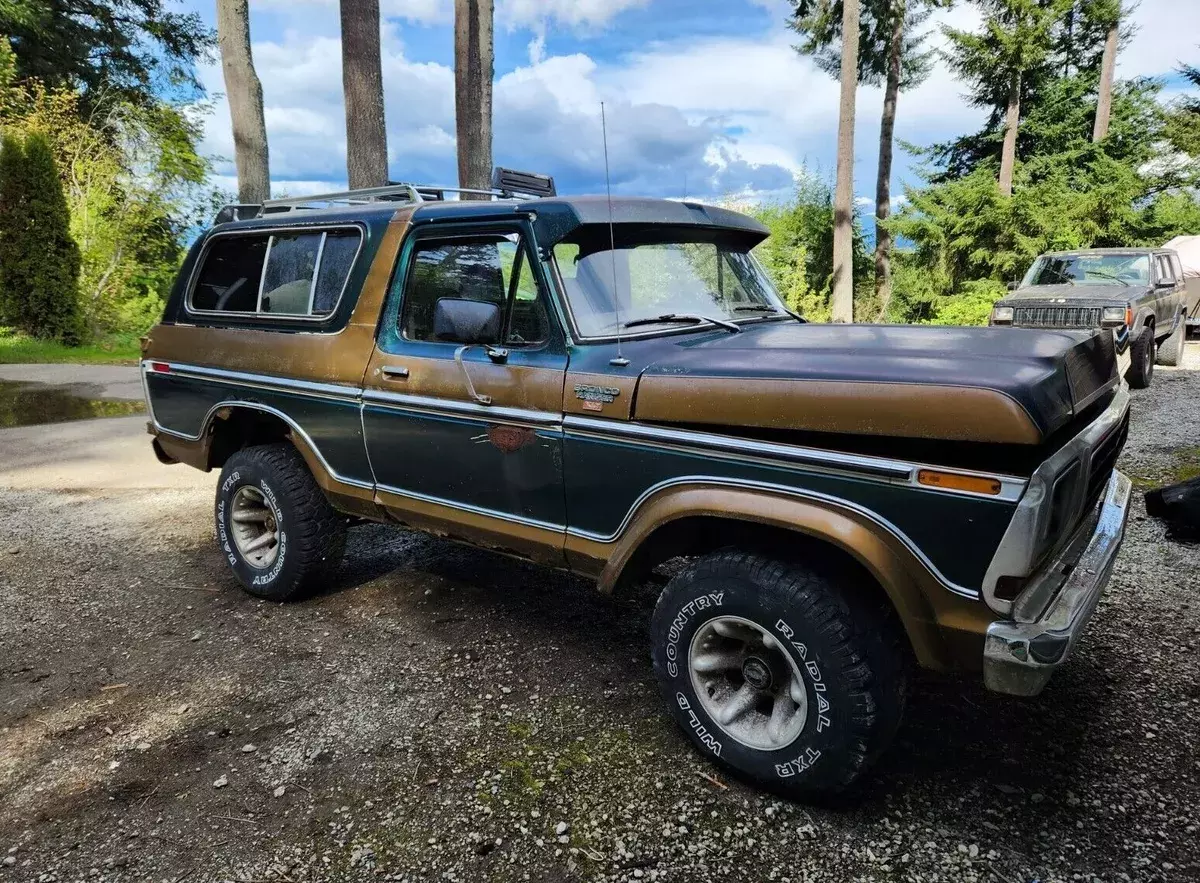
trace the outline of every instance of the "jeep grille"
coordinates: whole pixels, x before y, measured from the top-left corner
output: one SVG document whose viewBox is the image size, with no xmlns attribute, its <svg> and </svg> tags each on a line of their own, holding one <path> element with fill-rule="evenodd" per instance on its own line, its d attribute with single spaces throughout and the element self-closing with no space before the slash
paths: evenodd
<svg viewBox="0 0 1200 883">
<path fill-rule="evenodd" d="M 1101 309 L 1093 307 L 1057 306 L 1019 306 L 1014 309 L 1014 325 L 1025 327 L 1070 328 L 1099 328 L 1101 319 Z"/>
</svg>

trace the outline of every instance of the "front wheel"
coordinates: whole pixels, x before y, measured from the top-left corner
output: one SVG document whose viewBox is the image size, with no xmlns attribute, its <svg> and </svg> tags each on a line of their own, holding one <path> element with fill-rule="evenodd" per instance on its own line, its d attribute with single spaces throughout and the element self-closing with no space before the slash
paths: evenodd
<svg viewBox="0 0 1200 883">
<path fill-rule="evenodd" d="M 245 448 L 233 454 L 224 465 L 216 492 L 215 517 L 218 543 L 237 579 L 248 593 L 276 602 L 300 598 L 327 583 L 341 560 L 345 542 L 346 524 L 325 498 L 298 451 L 291 444 L 279 443 Z"/>
<path fill-rule="evenodd" d="M 817 570 L 729 548 L 699 559 L 670 581 L 660 597 L 652 618 L 653 659 L 655 671 L 670 713 L 702 754 L 757 784 L 791 797 L 818 799 L 834 796 L 855 784 L 889 743 L 903 714 L 907 670 L 894 624 L 877 611 L 852 603 L 829 576 Z"/>
<path fill-rule="evenodd" d="M 1156 356 L 1156 344 L 1153 328 L 1145 327 L 1131 343 L 1131 363 L 1126 375 L 1130 387 L 1137 389 L 1147 388 L 1151 383 Z"/>
</svg>

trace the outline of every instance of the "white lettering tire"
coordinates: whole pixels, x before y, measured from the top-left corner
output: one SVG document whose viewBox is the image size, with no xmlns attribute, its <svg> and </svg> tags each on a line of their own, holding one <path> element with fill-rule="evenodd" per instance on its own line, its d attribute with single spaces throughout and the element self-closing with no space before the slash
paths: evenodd
<svg viewBox="0 0 1200 883">
<path fill-rule="evenodd" d="M 728 548 L 696 560 L 667 584 L 658 601 L 651 622 L 653 666 L 670 713 L 701 753 L 727 769 L 766 788 L 789 797 L 816 800 L 841 794 L 855 784 L 888 745 L 898 726 L 903 710 L 908 667 L 898 623 L 873 593 L 838 591 L 846 580 L 866 576 L 853 569 L 814 568 Z"/>
</svg>

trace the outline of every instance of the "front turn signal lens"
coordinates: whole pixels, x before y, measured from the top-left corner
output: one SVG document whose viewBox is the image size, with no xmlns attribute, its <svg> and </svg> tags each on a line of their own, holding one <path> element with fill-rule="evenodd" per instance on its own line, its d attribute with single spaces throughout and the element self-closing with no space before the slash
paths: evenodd
<svg viewBox="0 0 1200 883">
<path fill-rule="evenodd" d="M 917 479 L 919 484 L 945 490 L 956 490 L 991 495 L 1000 495 L 1002 488 L 1002 484 L 998 479 L 956 473 L 922 469 L 918 471 Z"/>
<path fill-rule="evenodd" d="M 1014 311 L 1013 307 L 1007 306 L 994 306 L 991 315 L 991 324 L 995 325 L 1012 324 L 1014 316 Z"/>
</svg>

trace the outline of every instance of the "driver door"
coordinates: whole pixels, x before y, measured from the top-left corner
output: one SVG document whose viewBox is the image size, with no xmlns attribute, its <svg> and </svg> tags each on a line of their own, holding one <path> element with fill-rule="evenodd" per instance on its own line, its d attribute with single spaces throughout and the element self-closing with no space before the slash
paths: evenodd
<svg viewBox="0 0 1200 883">
<path fill-rule="evenodd" d="M 415 229 L 406 240 L 383 314 L 364 385 L 363 432 L 376 482 L 376 501 L 399 521 L 558 566 L 564 564 L 565 510 L 562 463 L 562 394 L 567 358 L 563 335 L 549 308 L 544 268 L 534 259 L 523 224 L 476 224 Z M 494 306 L 497 322 L 470 329 L 453 321 L 454 314 L 487 315 Z"/>
</svg>

